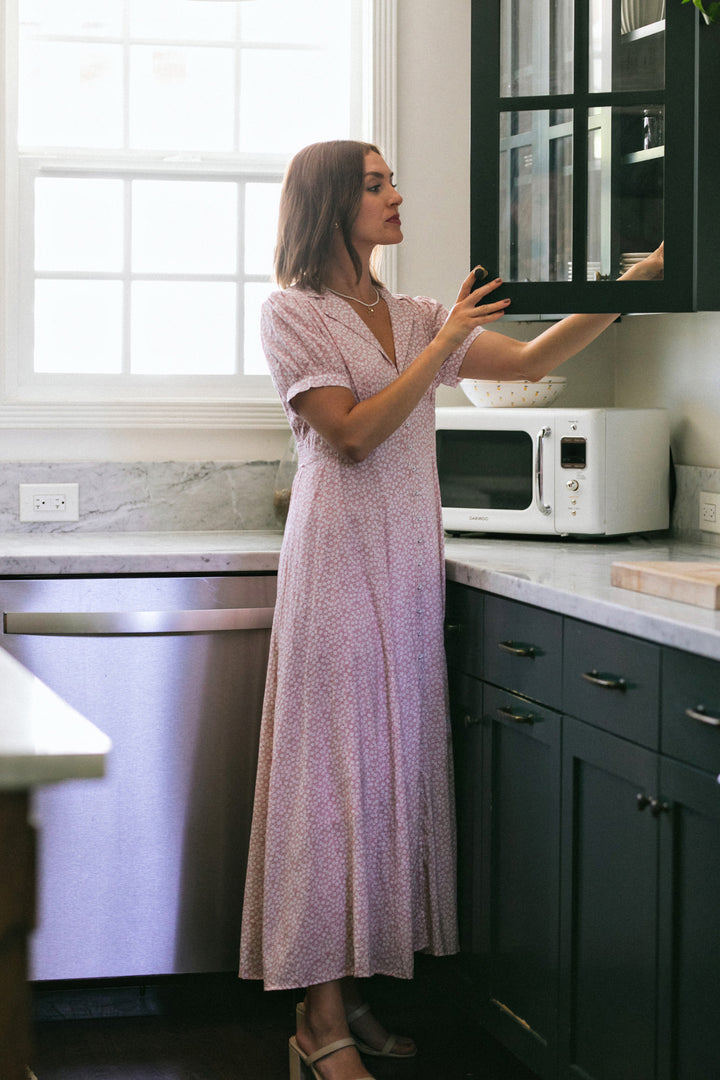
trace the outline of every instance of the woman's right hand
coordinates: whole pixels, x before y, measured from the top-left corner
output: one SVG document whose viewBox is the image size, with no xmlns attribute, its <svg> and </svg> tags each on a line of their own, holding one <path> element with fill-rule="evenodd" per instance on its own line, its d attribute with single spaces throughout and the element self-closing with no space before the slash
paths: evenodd
<svg viewBox="0 0 720 1080">
<path fill-rule="evenodd" d="M 496 278 L 474 289 L 475 271 L 474 269 L 462 283 L 456 302 L 438 336 L 450 342 L 452 351 L 459 346 L 475 328 L 500 320 L 511 301 L 506 298 L 484 302 L 502 283 L 502 278 Z"/>
</svg>

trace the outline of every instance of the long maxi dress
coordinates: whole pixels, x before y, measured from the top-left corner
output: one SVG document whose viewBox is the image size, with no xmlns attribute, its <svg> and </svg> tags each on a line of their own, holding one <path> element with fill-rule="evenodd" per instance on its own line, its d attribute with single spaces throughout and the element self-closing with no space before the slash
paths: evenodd
<svg viewBox="0 0 720 1080">
<path fill-rule="evenodd" d="M 351 975 L 412 977 L 415 951 L 446 954 L 457 951 L 454 804 L 443 630 L 444 602 L 443 539 L 435 455 L 434 398 L 438 384 L 456 385 L 461 362 L 475 333 L 446 361 L 431 388 L 406 421 L 360 464 L 343 457 L 301 419 L 291 405 L 296 394 L 313 387 L 347 386 L 359 401 L 377 393 L 401 373 L 433 338 L 447 318 L 447 310 L 433 300 L 381 293 L 389 308 L 394 336 L 397 370 L 358 315 L 338 296 L 293 288 L 272 294 L 262 309 L 262 338 L 271 373 L 297 441 L 299 461 L 279 564 L 278 589 L 266 686 L 240 948 L 240 977 L 264 980 L 266 989 L 302 987 Z"/>
</svg>

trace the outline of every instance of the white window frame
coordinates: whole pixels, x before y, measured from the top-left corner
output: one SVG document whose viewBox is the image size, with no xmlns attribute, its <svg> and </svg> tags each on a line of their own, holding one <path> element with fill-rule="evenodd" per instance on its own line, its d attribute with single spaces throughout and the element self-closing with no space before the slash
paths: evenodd
<svg viewBox="0 0 720 1080">
<path fill-rule="evenodd" d="M 21 250 L 20 237 L 32 237 L 32 208 L 23 201 L 21 192 L 30 190 L 36 176 L 73 174 L 72 160 L 65 156 L 54 166 L 51 153 L 17 160 L 3 136 L 3 167 L 0 171 L 0 196 L 4 220 L 2 260 L 4 295 L 1 331 L 4 344 L 0 385 L 0 428 L 206 428 L 265 429 L 286 427 L 284 412 L 268 376 L 142 376 L 144 400 L 138 399 L 138 379 L 126 376 L 93 376 L 82 388 L 77 375 L 27 375 L 20 361 L 20 342 L 32 340 L 32 296 L 27 294 L 32 279 L 31 252 Z M 397 76 L 396 72 L 397 0 L 364 0 L 365 65 L 362 137 L 379 145 L 389 161 L 396 165 Z M 133 179 L 166 176 L 281 181 L 286 161 L 281 158 L 252 159 L 252 163 L 216 161 L 210 155 L 203 159 L 150 163 L 143 157 L 141 171 L 132 170 Z M 99 175 L 122 176 L 115 157 L 93 153 L 91 170 Z M 3 84 L 8 86 L 8 115 L 15 115 L 16 72 L 4 69 L 8 56 L 1 57 Z M 385 253 L 383 277 L 392 289 L 396 282 L 396 251 L 390 247 Z M 76 170 L 87 176 L 89 155 L 84 155 Z M 6 26 L 5 0 L 0 0 L 0 25 Z"/>
</svg>

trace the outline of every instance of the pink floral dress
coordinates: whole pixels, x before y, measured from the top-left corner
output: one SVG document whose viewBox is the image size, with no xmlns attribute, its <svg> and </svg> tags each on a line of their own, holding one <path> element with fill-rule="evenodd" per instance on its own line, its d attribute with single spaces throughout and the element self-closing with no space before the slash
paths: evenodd
<svg viewBox="0 0 720 1080">
<path fill-rule="evenodd" d="M 264 980 L 267 989 L 301 987 L 354 974 L 412 977 L 415 951 L 447 954 L 457 950 L 454 807 L 443 631 L 444 596 L 443 542 L 435 458 L 434 400 L 437 383 L 457 384 L 459 367 L 473 335 L 446 361 L 435 383 L 404 424 L 360 464 L 342 457 L 295 413 L 291 401 L 300 391 L 319 386 L 347 386 L 359 401 L 377 393 L 407 367 L 437 333 L 448 314 L 436 301 L 382 293 L 391 314 L 398 370 L 351 307 L 335 295 L 292 288 L 272 295 L 263 307 L 262 338 L 270 369 L 297 441 L 299 461 L 280 560 L 277 598 L 266 689 L 240 951 L 240 977 Z"/>
</svg>

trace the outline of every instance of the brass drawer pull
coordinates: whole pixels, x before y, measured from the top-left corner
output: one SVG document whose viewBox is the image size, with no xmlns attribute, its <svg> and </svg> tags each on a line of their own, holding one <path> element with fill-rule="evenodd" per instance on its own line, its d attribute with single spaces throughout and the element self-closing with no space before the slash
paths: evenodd
<svg viewBox="0 0 720 1080">
<path fill-rule="evenodd" d="M 637 793 L 636 800 L 637 809 L 641 812 L 649 806 L 652 817 L 659 818 L 661 814 L 671 812 L 671 805 L 644 793 Z"/>
<path fill-rule="evenodd" d="M 531 725 L 541 720 L 541 718 L 531 713 L 519 713 L 506 706 L 501 706 L 496 709 L 498 715 L 505 719 L 521 724 L 527 724 Z"/>
<path fill-rule="evenodd" d="M 511 641 L 498 642 L 498 648 L 515 656 L 534 659 L 536 655 L 535 647 L 531 645 L 521 645 Z"/>
<path fill-rule="evenodd" d="M 685 709 L 685 715 L 689 718 L 700 722 L 710 726 L 720 727 L 720 718 L 707 713 L 704 705 L 699 704 L 692 708 Z"/>
<path fill-rule="evenodd" d="M 600 687 L 624 692 L 627 688 L 627 683 L 625 678 L 608 675 L 602 675 L 595 669 L 582 673 L 582 678 L 594 685 Z"/>
</svg>

